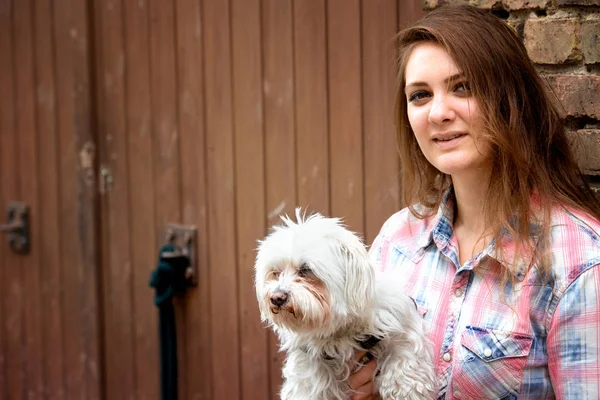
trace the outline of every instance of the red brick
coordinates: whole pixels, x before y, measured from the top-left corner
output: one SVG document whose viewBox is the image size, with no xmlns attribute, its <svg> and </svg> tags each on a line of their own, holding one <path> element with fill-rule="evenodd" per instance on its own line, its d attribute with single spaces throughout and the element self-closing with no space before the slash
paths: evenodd
<svg viewBox="0 0 600 400">
<path fill-rule="evenodd" d="M 532 9 L 545 8 L 550 0 L 503 0 L 503 5 L 509 10 Z"/>
<path fill-rule="evenodd" d="M 581 60 L 581 53 L 579 49 L 578 37 L 579 31 L 579 22 L 576 18 L 558 19 L 542 18 L 544 19 L 530 19 L 525 22 L 524 35 L 525 45 L 529 55 L 535 63 L 544 64 L 559 64 L 568 62 Z"/>
<path fill-rule="evenodd" d="M 600 0 L 558 0 L 557 4 L 560 6 L 569 5 L 578 5 L 589 6 L 600 5 Z"/>
<path fill-rule="evenodd" d="M 501 0 L 422 0 L 423 8 L 428 10 L 436 8 L 445 5 L 470 5 L 485 9 L 491 9 L 495 5 L 501 3 Z"/>
<path fill-rule="evenodd" d="M 589 20 L 581 22 L 581 38 L 582 42 L 581 45 L 583 57 L 586 64 L 600 63 L 600 20 Z"/>
<path fill-rule="evenodd" d="M 558 98 L 551 94 L 554 101 L 558 100 L 561 104 L 557 104 L 563 118 L 567 116 L 580 117 L 588 117 L 600 119 L 600 76 L 592 75 L 547 75 L 546 80 Z"/>
<path fill-rule="evenodd" d="M 579 166 L 586 175 L 600 175 L 600 129 L 584 129 L 574 132 L 572 131 L 568 132 L 568 136 L 571 142 L 572 149 L 578 161 Z"/>
</svg>

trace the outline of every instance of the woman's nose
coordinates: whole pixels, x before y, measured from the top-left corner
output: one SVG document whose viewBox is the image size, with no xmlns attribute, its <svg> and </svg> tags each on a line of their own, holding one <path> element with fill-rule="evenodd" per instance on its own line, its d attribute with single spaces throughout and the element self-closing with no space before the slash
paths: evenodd
<svg viewBox="0 0 600 400">
<path fill-rule="evenodd" d="M 443 95 L 433 97 L 433 99 L 429 113 L 429 123 L 440 124 L 453 121 L 455 118 L 455 112 L 450 103 L 449 99 Z"/>
</svg>

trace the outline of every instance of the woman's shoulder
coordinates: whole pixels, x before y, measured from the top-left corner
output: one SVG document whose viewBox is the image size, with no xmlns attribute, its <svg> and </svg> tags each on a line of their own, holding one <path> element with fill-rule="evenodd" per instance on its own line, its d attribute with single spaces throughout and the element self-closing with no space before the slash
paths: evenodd
<svg viewBox="0 0 600 400">
<path fill-rule="evenodd" d="M 553 207 L 550 228 L 551 239 L 553 246 L 558 244 L 580 246 L 584 245 L 600 250 L 600 221 L 596 218 L 588 213 L 571 207 L 560 205 Z"/>
<path fill-rule="evenodd" d="M 417 204 L 411 208 L 407 207 L 393 214 L 386 220 L 373 244 L 373 247 L 380 245 L 385 242 L 394 246 L 409 247 L 415 247 L 419 242 L 428 237 L 434 225 L 437 216 L 436 212 Z"/>
<path fill-rule="evenodd" d="M 557 206 L 553 208 L 550 230 L 550 250 L 554 273 L 561 277 L 564 285 L 568 285 L 579 276 L 591 268 L 600 268 L 600 221 L 586 212 L 565 206 Z"/>
</svg>

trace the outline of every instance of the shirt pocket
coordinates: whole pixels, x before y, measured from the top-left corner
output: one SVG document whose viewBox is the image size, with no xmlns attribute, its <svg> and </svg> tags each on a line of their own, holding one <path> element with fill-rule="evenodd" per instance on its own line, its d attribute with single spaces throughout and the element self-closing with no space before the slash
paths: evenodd
<svg viewBox="0 0 600 400">
<path fill-rule="evenodd" d="M 458 361 L 455 365 L 452 378 L 452 388 L 455 399 L 517 399 L 523 379 L 524 370 L 527 363 L 530 349 L 533 341 L 533 337 L 525 334 L 513 332 L 487 329 L 471 326 L 467 326 L 462 335 Z"/>
</svg>

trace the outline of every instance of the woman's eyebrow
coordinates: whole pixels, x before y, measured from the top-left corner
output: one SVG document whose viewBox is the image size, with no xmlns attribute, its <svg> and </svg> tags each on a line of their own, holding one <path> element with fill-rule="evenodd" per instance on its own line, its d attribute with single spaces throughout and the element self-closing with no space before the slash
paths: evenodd
<svg viewBox="0 0 600 400">
<path fill-rule="evenodd" d="M 461 72 L 450 76 L 444 79 L 444 83 L 448 83 L 462 78 L 464 77 L 464 73 Z M 409 83 L 405 86 L 405 92 L 408 88 L 413 87 L 418 87 L 427 86 L 427 83 L 422 81 L 417 81 Z"/>
<path fill-rule="evenodd" d="M 460 73 L 455 74 L 444 79 L 444 83 L 446 83 L 457 80 L 463 78 L 464 78 L 464 73 L 460 72 Z"/>
</svg>

